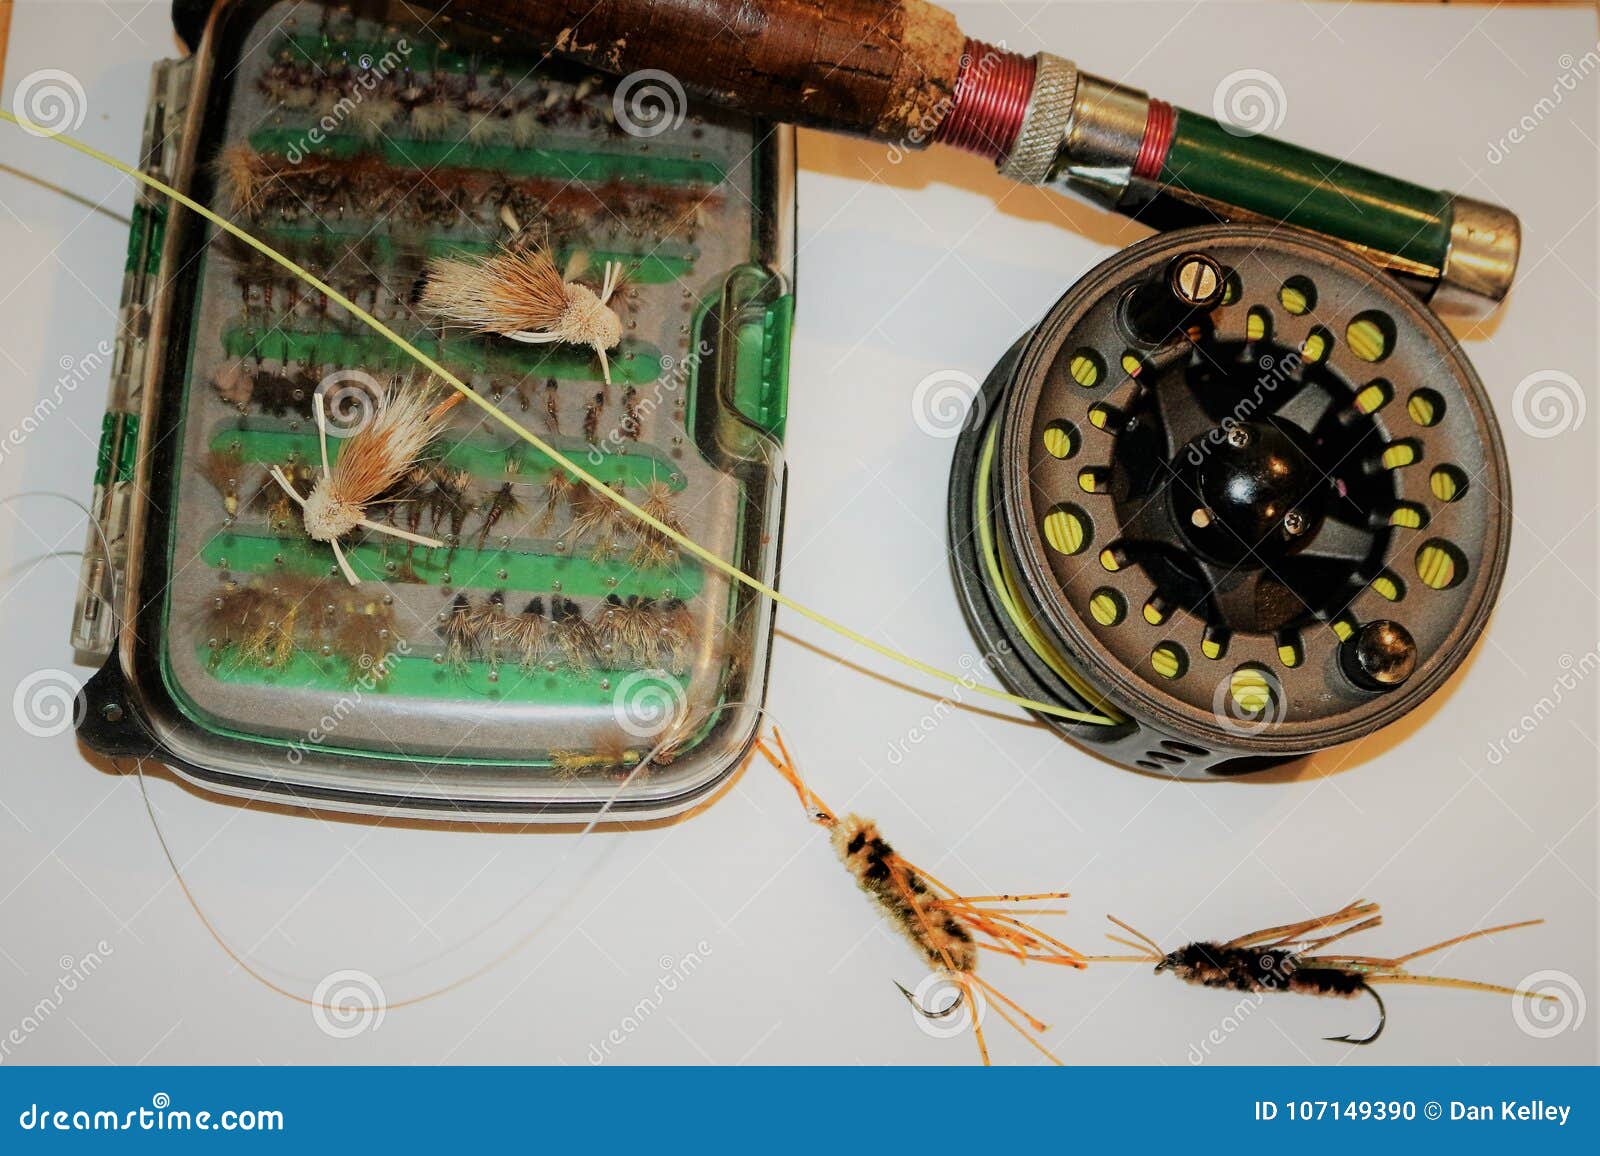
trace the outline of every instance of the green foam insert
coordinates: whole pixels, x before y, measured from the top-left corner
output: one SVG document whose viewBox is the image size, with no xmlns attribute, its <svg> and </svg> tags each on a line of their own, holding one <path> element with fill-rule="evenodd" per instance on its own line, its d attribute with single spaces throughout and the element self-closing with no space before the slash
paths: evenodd
<svg viewBox="0 0 1600 1156">
<path fill-rule="evenodd" d="M 289 243 L 285 247 L 311 249 L 336 243 L 370 246 L 374 256 L 380 263 L 393 264 L 404 254 L 418 252 L 430 257 L 489 253 L 500 248 L 498 242 L 432 237 L 420 240 L 397 239 L 385 233 L 265 224 L 258 226 L 257 233 Z M 692 272 L 695 262 L 694 254 L 680 256 L 657 252 L 641 254 L 616 250 L 586 249 L 590 271 L 600 271 L 608 261 L 624 265 L 626 280 L 639 284 L 662 284 L 676 281 Z M 575 250 L 568 248 L 556 251 L 557 266 L 565 269 Z"/>
<path fill-rule="evenodd" d="M 321 332 L 229 326 L 222 334 L 223 349 L 231 357 L 250 357 L 307 364 L 399 368 L 414 368 L 414 359 L 379 334 L 366 328 L 358 332 Z M 603 381 L 599 358 L 589 349 L 563 345 L 533 345 L 476 338 L 441 341 L 429 332 L 408 335 L 406 339 L 423 354 L 451 368 L 490 375 L 545 376 L 568 380 Z M 644 385 L 655 381 L 660 373 L 660 351 L 647 342 L 626 338 L 611 356 L 612 378 L 619 385 Z"/>
<path fill-rule="evenodd" d="M 559 467 L 543 452 L 516 440 L 508 446 L 487 443 L 478 438 L 441 443 L 440 461 L 484 479 L 541 481 Z M 237 452 L 245 462 L 273 465 L 288 462 L 293 454 L 304 460 L 321 460 L 316 432 L 293 432 L 225 427 L 212 436 L 209 448 L 218 452 Z M 681 491 L 687 483 L 674 467 L 646 448 L 627 454 L 603 454 L 596 460 L 589 445 L 555 446 L 603 481 L 635 489 L 657 479 Z M 330 463 L 337 461 L 345 439 L 329 438 Z M 557 443 L 571 439 L 551 439 Z"/>
<path fill-rule="evenodd" d="M 718 185 L 726 178 L 723 168 L 708 161 L 662 155 L 470 143 L 461 141 L 396 139 L 392 136 L 373 143 L 351 134 L 330 134 L 315 143 L 302 128 L 261 129 L 249 136 L 250 146 L 260 153 L 319 155 L 348 159 L 373 154 L 389 164 L 410 169 L 482 169 L 505 177 L 547 178 L 564 182 L 601 183 L 620 181 L 633 183 Z"/>
<path fill-rule="evenodd" d="M 342 547 L 351 566 L 361 580 L 396 581 L 390 562 L 398 569 L 410 552 L 411 569 L 422 583 L 464 589 L 498 589 L 534 592 L 557 591 L 572 597 L 602 598 L 607 595 L 677 598 L 688 602 L 700 592 L 704 575 L 698 565 L 681 563 L 669 568 L 634 568 L 624 557 L 608 562 L 593 562 L 588 555 L 518 552 L 511 549 L 460 547 L 453 551 L 418 546 L 374 533 L 367 541 Z M 200 553 L 205 564 L 235 572 L 262 573 L 281 568 L 303 574 L 328 575 L 336 564 L 330 547 L 303 537 L 235 530 L 219 530 Z"/>
<path fill-rule="evenodd" d="M 282 666 L 266 667 L 229 661 L 232 647 L 224 648 L 212 672 L 218 679 L 236 684 L 343 692 L 362 679 L 364 693 L 404 697 L 479 698 L 494 701 L 580 706 L 610 706 L 620 680 L 634 676 L 636 670 L 591 670 L 584 674 L 567 669 L 525 671 L 514 662 L 493 668 L 486 662 L 473 660 L 460 669 L 436 661 L 429 655 L 390 655 L 388 676 L 379 682 L 366 672 L 352 671 L 350 664 L 337 656 L 323 656 L 300 651 Z M 655 670 L 650 679 L 671 690 L 676 700 L 682 701 L 688 690 L 686 678 Z M 197 650 L 203 662 L 216 657 L 203 643 Z M 492 668 L 498 672 L 498 679 L 489 679 Z"/>
</svg>

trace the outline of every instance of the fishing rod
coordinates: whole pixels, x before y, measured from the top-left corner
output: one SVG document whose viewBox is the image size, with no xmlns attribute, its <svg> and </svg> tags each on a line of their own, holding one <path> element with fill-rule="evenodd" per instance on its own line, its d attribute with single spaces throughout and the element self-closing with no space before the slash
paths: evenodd
<svg viewBox="0 0 1600 1156">
<path fill-rule="evenodd" d="M 1013 180 L 1073 193 L 1162 228 L 1209 221 L 1286 223 L 1333 238 L 1398 276 L 1441 313 L 1480 318 L 1493 310 L 1511 287 L 1521 239 L 1518 219 L 1505 208 L 1450 192 L 1431 189 L 1264 135 L 1255 135 L 1078 68 L 1072 61 L 1044 51 L 1028 57 L 966 36 L 951 13 L 921 0 L 623 0 L 435 0 L 423 6 L 457 19 L 501 27 L 543 48 L 615 75 L 659 69 L 704 98 L 753 115 L 918 148 L 941 144 L 983 155 Z"/>
</svg>

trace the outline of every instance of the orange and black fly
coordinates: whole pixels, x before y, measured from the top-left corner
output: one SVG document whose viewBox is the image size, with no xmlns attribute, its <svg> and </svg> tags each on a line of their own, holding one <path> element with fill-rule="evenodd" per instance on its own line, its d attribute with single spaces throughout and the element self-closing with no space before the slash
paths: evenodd
<svg viewBox="0 0 1600 1156">
<path fill-rule="evenodd" d="M 829 831 L 832 846 L 861 889 L 871 897 L 889 923 L 918 951 L 927 967 L 948 977 L 959 994 L 955 1003 L 935 1011 L 924 1007 L 913 993 L 896 984 L 918 1013 L 929 1019 L 946 1019 L 966 1004 L 982 1061 L 987 1065 L 991 1058 L 976 1009 L 986 1004 L 1033 1047 L 1053 1063 L 1062 1063 L 1039 1038 L 1049 1027 L 976 973 L 983 951 L 1076 969 L 1085 966 L 1084 958 L 1072 948 L 1018 917 L 1024 914 L 1064 914 L 1058 911 L 1017 910 L 1012 904 L 1066 899 L 1068 892 L 963 896 L 895 852 L 872 820 L 853 814 L 838 817 L 802 780 L 777 729 L 757 741 L 757 749 L 795 789 L 811 820 Z"/>
</svg>

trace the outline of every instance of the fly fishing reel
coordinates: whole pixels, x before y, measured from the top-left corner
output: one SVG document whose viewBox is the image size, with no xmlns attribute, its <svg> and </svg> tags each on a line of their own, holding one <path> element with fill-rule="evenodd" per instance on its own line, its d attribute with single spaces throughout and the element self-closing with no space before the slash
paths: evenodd
<svg viewBox="0 0 1600 1156">
<path fill-rule="evenodd" d="M 1460 666 L 1484 627 L 1502 580 L 1509 540 L 1509 481 L 1499 432 L 1477 374 L 1440 321 L 1398 282 L 1338 245 L 1292 229 L 1220 224 L 1158 235 L 1114 255 L 1078 282 L 992 372 L 958 444 L 951 487 L 951 548 L 963 609 L 991 664 L 1014 692 L 1079 713 L 1072 719 L 1040 715 L 1069 738 L 1126 767 L 1188 779 L 1238 773 L 1364 736 L 1415 709 Z"/>
</svg>

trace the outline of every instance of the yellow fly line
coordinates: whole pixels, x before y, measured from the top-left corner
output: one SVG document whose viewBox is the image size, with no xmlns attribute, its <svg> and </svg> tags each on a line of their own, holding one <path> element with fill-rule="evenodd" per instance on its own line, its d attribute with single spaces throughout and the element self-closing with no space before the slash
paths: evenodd
<svg viewBox="0 0 1600 1156">
<path fill-rule="evenodd" d="M 1122 716 L 1103 700 L 1044 637 L 1022 603 L 1011 570 L 996 544 L 989 505 L 989 480 L 996 448 L 998 429 L 990 429 L 981 449 L 974 493 L 974 512 L 978 528 L 980 550 L 995 594 L 1004 612 L 1032 650 L 1077 694 L 1102 712 L 1101 716 L 1087 715 L 1082 719 L 1106 726 L 1124 721 Z"/>
<path fill-rule="evenodd" d="M 101 163 L 181 204 L 246 244 L 314 288 L 394 345 L 434 376 L 449 384 L 488 416 L 543 453 L 577 479 L 718 572 L 820 626 L 876 654 L 949 685 L 969 685 L 964 678 L 886 646 L 785 595 L 711 552 L 684 534 L 669 527 L 538 437 L 389 327 L 299 265 L 243 229 L 164 182 L 66 134 L 47 131 L 0 108 L 0 118 L 34 135 L 46 137 Z M 981 685 L 970 686 L 975 693 L 1041 713 L 1082 722 L 1104 722 L 1104 718 Z"/>
</svg>

